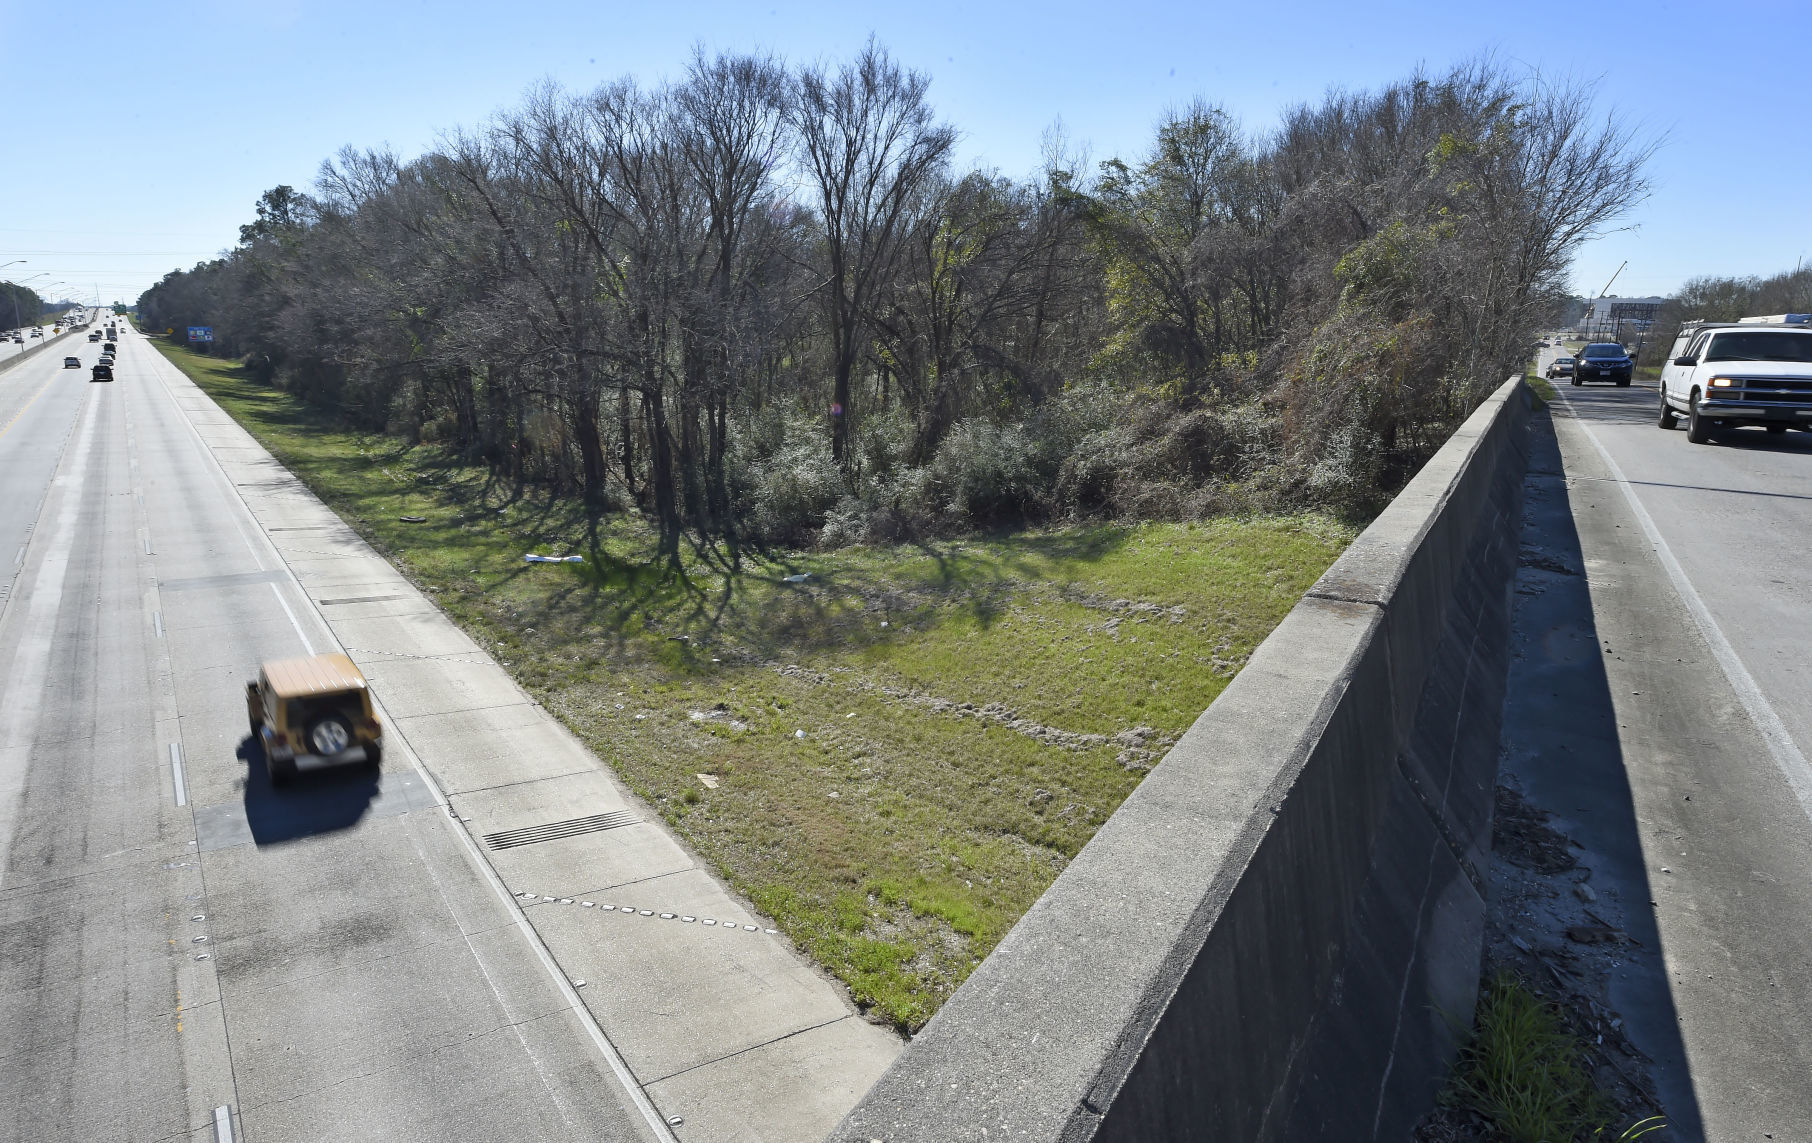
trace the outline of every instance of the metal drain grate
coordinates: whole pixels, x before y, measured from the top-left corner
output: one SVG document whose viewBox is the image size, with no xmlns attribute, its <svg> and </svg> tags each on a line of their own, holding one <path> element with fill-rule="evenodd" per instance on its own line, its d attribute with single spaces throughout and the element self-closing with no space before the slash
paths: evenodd
<svg viewBox="0 0 1812 1143">
<path fill-rule="evenodd" d="M 483 835 L 483 839 L 489 848 L 496 850 L 570 837 L 636 824 L 641 820 L 626 810 Z"/>
</svg>

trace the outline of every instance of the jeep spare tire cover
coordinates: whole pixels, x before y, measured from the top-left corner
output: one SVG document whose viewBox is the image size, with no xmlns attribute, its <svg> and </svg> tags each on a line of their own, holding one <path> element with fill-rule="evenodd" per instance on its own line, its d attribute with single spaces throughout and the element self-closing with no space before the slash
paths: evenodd
<svg viewBox="0 0 1812 1143">
<path fill-rule="evenodd" d="M 307 740 L 318 755 L 335 755 L 346 749 L 351 744 L 352 736 L 350 728 L 343 718 L 336 716 L 327 716 L 312 724 L 307 733 Z"/>
</svg>

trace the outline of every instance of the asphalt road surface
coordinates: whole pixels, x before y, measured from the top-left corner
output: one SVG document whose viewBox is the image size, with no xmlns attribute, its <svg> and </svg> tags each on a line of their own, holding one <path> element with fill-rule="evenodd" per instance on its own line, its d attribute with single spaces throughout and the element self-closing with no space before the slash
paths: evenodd
<svg viewBox="0 0 1812 1143">
<path fill-rule="evenodd" d="M 1802 1138 L 1812 1117 L 1812 766 L 1812 560 L 1812 434 L 1739 429 L 1706 446 L 1657 426 L 1658 396 L 1653 383 L 1570 385 L 1562 378 L 1549 436 L 1537 436 L 1537 462 L 1554 468 L 1525 538 L 1554 569 L 1552 600 L 1519 608 L 1523 657 L 1515 668 L 1506 725 L 1523 736 L 1509 764 L 1597 864 L 1639 942 L 1612 991 L 1638 1045 L 1655 1059 L 1661 1093 L 1679 1137 L 1719 1140 Z"/>
<path fill-rule="evenodd" d="M 265 658 L 303 654 L 309 610 L 248 540 L 246 520 L 162 387 L 145 382 L 146 345 L 125 343 L 112 385 L 87 380 L 99 347 L 70 339 L 67 350 L 24 363 L 0 378 L 0 545 L 5 546 L 5 613 L 0 618 L 0 990 L 5 1016 L 0 1042 L 0 1139 L 220 1139 L 219 1116 L 243 1139 L 648 1139 L 649 1127 L 602 1063 L 529 948 L 510 938 L 506 906 L 470 866 L 443 814 L 359 812 L 402 773 L 345 776 L 306 813 L 292 814 L 293 845 L 199 853 L 193 805 L 271 796 L 242 759 L 184 747 L 246 738 L 239 678 Z M 216 954 L 229 917 L 238 954 Z M 79 354 L 85 368 L 64 369 L 64 353 Z M 257 582 L 214 587 L 235 574 Z"/>
</svg>

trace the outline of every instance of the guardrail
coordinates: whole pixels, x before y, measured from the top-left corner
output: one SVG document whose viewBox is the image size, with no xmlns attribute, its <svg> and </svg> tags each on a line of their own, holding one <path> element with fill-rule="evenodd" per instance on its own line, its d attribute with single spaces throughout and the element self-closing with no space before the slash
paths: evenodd
<svg viewBox="0 0 1812 1143">
<path fill-rule="evenodd" d="M 978 1141 L 1403 1139 L 1431 1104 L 1476 1000 L 1492 810 L 1532 396 L 1513 378 L 1488 399 L 1292 610 L 1231 683 L 830 1136 L 849 1143 Z"/>
</svg>

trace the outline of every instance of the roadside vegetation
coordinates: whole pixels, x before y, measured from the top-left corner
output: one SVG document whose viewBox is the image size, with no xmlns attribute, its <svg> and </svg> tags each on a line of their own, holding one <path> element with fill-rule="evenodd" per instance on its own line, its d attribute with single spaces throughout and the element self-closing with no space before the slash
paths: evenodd
<svg viewBox="0 0 1812 1143">
<path fill-rule="evenodd" d="M 677 574 L 660 573 L 657 530 L 622 516 L 599 524 L 576 502 L 531 489 L 521 493 L 444 449 L 346 429 L 238 365 L 155 342 L 271 452 L 395 562 L 605 760 L 695 848 L 880 1018 L 909 1031 L 922 1023 L 1033 902 L 1351 538 L 1351 526 L 1319 514 L 976 533 L 960 539 L 749 557 L 739 569 L 687 553 Z M 524 565 L 526 552 L 584 555 L 585 565 Z"/>
<path fill-rule="evenodd" d="M 579 94 L 551 87 L 416 157 L 346 150 L 325 164 L 312 192 L 273 187 L 224 257 L 169 276 L 138 301 L 147 327 L 213 326 L 217 351 L 359 429 L 437 445 L 516 483 L 650 522 L 659 561 L 678 568 L 687 549 L 743 553 L 957 536 L 972 528 L 1098 520 L 1190 520 L 1231 513 L 1324 510 L 1362 517 L 1374 512 L 1521 361 L 1561 308 L 1571 252 L 1644 197 L 1646 145 L 1593 107 L 1592 94 L 1482 61 L 1284 110 L 1278 129 L 1254 133 L 1207 99 L 1169 108 L 1139 152 L 1097 160 L 1053 129 L 1040 170 L 1020 175 L 954 166 L 955 127 L 937 118 L 928 81 L 873 44 L 845 63 L 798 67 L 767 56 L 698 55 L 680 78 L 650 87 L 625 79 Z"/>
<path fill-rule="evenodd" d="M 1491 976 L 1480 990 L 1474 1028 L 1436 1110 L 1416 1133 L 1417 1143 L 1451 1143 L 1482 1138 L 1527 1143 L 1628 1143 L 1666 1129 L 1662 1116 L 1634 1117 L 1594 1083 L 1592 1054 L 1565 1012 L 1512 972 L 1500 971 Z M 1625 1124 L 1618 1135 L 1609 1134 L 1620 1123 Z"/>
</svg>

